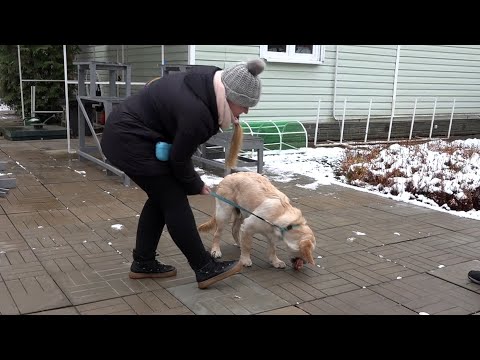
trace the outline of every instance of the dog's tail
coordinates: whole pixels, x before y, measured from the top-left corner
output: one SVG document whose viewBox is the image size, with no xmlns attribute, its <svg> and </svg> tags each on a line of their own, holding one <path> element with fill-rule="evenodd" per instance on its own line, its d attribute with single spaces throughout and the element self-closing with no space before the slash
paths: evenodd
<svg viewBox="0 0 480 360">
<path fill-rule="evenodd" d="M 198 231 L 201 232 L 207 232 L 212 230 L 216 228 L 217 227 L 216 218 L 214 217 L 213 216 L 210 220 L 198 226 Z"/>
</svg>

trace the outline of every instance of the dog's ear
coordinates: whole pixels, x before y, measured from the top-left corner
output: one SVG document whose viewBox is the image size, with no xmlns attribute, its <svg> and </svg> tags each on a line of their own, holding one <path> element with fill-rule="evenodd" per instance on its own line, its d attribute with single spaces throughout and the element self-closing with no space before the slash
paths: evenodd
<svg viewBox="0 0 480 360">
<path fill-rule="evenodd" d="M 313 256 L 314 245 L 313 244 L 310 240 L 306 239 L 307 240 L 301 240 L 299 245 L 300 253 L 303 259 L 304 259 L 309 263 L 315 266 L 315 262 Z"/>
</svg>

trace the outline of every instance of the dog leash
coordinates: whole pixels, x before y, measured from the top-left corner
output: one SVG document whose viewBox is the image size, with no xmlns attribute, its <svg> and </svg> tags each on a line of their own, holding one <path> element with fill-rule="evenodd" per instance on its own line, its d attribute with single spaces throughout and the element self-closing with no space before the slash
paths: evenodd
<svg viewBox="0 0 480 360">
<path fill-rule="evenodd" d="M 298 224 L 293 224 L 289 225 L 286 227 L 281 227 L 263 218 L 248 210 L 244 208 L 238 204 L 220 195 L 213 191 L 210 191 L 210 194 L 214 197 L 230 205 L 248 213 L 262 220 L 270 225 L 279 229 L 281 233 L 282 239 L 283 237 L 285 232 L 297 227 L 302 226 Z"/>
</svg>

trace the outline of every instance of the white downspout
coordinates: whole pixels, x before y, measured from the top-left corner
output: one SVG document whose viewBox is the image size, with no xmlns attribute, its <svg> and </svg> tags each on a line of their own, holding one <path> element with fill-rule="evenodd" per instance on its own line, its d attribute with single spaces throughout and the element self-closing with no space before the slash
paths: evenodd
<svg viewBox="0 0 480 360">
<path fill-rule="evenodd" d="M 395 111 L 396 101 L 397 84 L 398 78 L 399 63 L 400 55 L 400 45 L 397 45 L 396 63 L 395 66 L 394 82 L 393 86 L 392 105 L 391 115 L 388 136 L 388 141 L 390 141 L 391 132 L 393 123 L 393 119 Z"/>
<path fill-rule="evenodd" d="M 188 64 L 191 65 L 195 65 L 195 61 L 196 59 L 195 52 L 196 52 L 195 45 L 188 45 Z"/>
<path fill-rule="evenodd" d="M 161 65 L 162 63 L 161 72 L 161 77 L 163 77 L 164 73 L 165 57 L 165 49 L 164 45 L 161 45 Z"/>
<path fill-rule="evenodd" d="M 339 45 L 336 45 L 336 56 L 335 65 L 334 84 L 333 104 L 333 118 L 338 121 L 339 121 L 336 117 L 336 103 L 337 83 L 337 79 L 338 67 L 339 49 Z"/>
</svg>

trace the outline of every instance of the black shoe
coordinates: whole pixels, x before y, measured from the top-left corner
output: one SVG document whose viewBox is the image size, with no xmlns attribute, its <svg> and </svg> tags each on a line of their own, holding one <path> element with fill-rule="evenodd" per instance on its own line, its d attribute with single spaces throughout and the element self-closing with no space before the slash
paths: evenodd
<svg viewBox="0 0 480 360">
<path fill-rule="evenodd" d="M 239 272 L 242 270 L 243 266 L 239 261 L 217 261 L 212 258 L 207 264 L 198 270 L 195 270 L 196 278 L 198 285 L 199 289 L 204 289 L 211 285 L 215 283 Z"/>
<path fill-rule="evenodd" d="M 170 265 L 162 264 L 158 260 L 138 261 L 134 260 L 131 266 L 129 276 L 131 279 L 154 278 L 162 278 L 174 276 L 177 274 L 176 268 Z"/>
<path fill-rule="evenodd" d="M 470 272 L 469 270 L 468 276 L 469 280 L 477 284 L 480 284 L 480 271 L 475 270 L 471 270 Z"/>
</svg>

